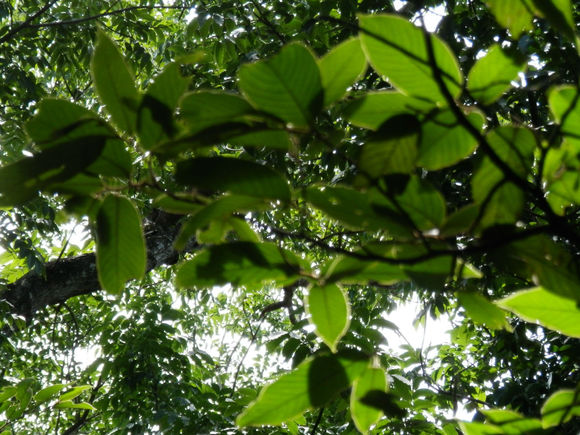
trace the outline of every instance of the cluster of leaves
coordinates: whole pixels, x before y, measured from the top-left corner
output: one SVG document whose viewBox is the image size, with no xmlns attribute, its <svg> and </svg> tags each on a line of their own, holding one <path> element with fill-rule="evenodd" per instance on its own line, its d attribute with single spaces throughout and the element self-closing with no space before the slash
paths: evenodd
<svg viewBox="0 0 580 435">
<path fill-rule="evenodd" d="M 321 58 L 302 42 L 285 43 L 284 26 L 279 29 L 269 20 L 270 9 L 255 1 L 256 15 L 278 39 L 260 50 L 265 54 L 286 43 L 272 56 L 237 67 L 234 40 L 212 45 L 218 73 L 230 90 L 191 88 L 184 74 L 199 57 L 171 62 L 141 90 L 119 48 L 104 31 L 98 31 L 90 68 L 95 92 L 107 117 L 69 100 L 45 98 L 25 127 L 35 153 L 0 168 L 0 206 L 23 207 L 42 193 L 75 217 L 88 218 L 94 235 L 98 276 L 102 288 L 115 297 L 123 294 L 129 280 L 147 280 L 147 250 L 142 217 L 150 208 L 184 216 L 174 247 L 185 253 L 175 272 L 175 286 L 183 291 L 229 285 L 248 294 L 257 289 L 284 288 L 290 298 L 275 306 L 286 307 L 293 316 L 293 293 L 304 293 L 304 304 L 295 311 L 304 318 L 290 329 L 296 333 L 310 323 L 315 333 L 299 338 L 288 333 L 276 341 L 295 368 L 270 382 L 236 419 L 237 426 L 285 425 L 295 433 L 305 410 L 332 406 L 346 414 L 337 403 L 348 402 L 348 413 L 359 432 L 401 426 L 399 430 L 432 433 L 519 433 L 575 427 L 571 419 L 580 414 L 580 390 L 567 388 L 538 397 L 542 407 L 524 415 L 516 409 L 481 409 L 484 422 L 454 424 L 439 416 L 440 428 L 420 412 L 457 404 L 458 397 L 446 397 L 437 381 L 449 377 L 446 386 L 462 380 L 469 403 L 497 404 L 486 399 L 483 368 L 472 371 L 478 390 L 468 390 L 471 379 L 461 379 L 462 362 L 451 362 L 461 351 L 440 348 L 444 362 L 434 380 L 426 374 L 422 355 L 409 348 L 409 363 L 422 369 L 409 388 L 403 372 L 389 371 L 392 387 L 387 387 L 388 356 L 379 351 L 380 327 L 397 327 L 379 322 L 386 309 L 375 294 L 375 306 L 357 302 L 361 292 L 402 289 L 430 300 L 431 313 L 461 308 L 467 317 L 457 335 L 476 325 L 496 339 L 513 332 L 508 313 L 558 332 L 554 347 L 580 336 L 580 275 L 579 270 L 580 233 L 575 225 L 579 203 L 579 91 L 576 77 L 548 87 L 525 108 L 507 100 L 520 98 L 514 84 L 529 66 L 528 52 L 498 43 L 485 46 L 472 63 L 461 67 L 452 44 L 397 14 L 354 14 L 354 9 L 327 8 L 332 2 L 319 2 L 319 10 L 305 12 L 309 26 L 337 25 L 344 33 Z M 189 348 L 178 340 L 154 351 L 150 343 L 161 343 L 164 329 L 171 336 L 179 330 L 155 321 L 175 316 L 165 303 L 165 311 L 154 310 L 146 323 L 132 325 L 127 334 L 135 349 L 102 372 L 127 380 L 130 388 L 157 391 L 175 366 L 164 363 Z M 523 40 L 538 24 L 560 33 L 569 46 L 578 42 L 570 1 L 488 1 L 489 10 L 514 40 Z M 11 413 L 26 411 L 32 392 L 22 383 L 2 390 Z M 201 10 L 189 27 L 199 38 L 211 38 L 215 17 Z M 202 423 L 158 417 L 172 431 Z M 247 400 L 250 394 L 228 407 L 225 425 Z M 102 335 L 103 343 L 124 333 L 130 322 Z M 196 384 L 184 361 L 179 362 L 180 378 Z M 210 391 L 202 384 L 195 386 L 206 394 L 234 394 L 216 386 Z M 84 387 L 77 387 L 57 399 L 61 406 Z M 142 378 L 153 366 L 161 376 L 153 382 Z M 119 404 L 112 398 L 101 401 L 102 410 Z M 187 250 L 193 237 L 200 248 L 191 256 Z M 523 111 L 510 118 L 501 105 Z M 222 20 L 236 22 L 224 4 Z M 545 102 L 550 112 L 541 116 L 538 98 Z M 89 403 L 71 402 L 69 407 L 88 409 Z M 420 390 L 422 381 L 442 394 Z M 579 377 L 573 373 L 565 382 L 574 387 Z M 174 394 L 188 398 L 190 392 L 177 388 Z M 131 422 L 127 429 L 145 430 Z M 286 27 L 296 28 L 290 15 Z M 561 362 L 566 354 L 553 350 Z M 222 27 L 233 34 L 233 23 Z"/>
</svg>

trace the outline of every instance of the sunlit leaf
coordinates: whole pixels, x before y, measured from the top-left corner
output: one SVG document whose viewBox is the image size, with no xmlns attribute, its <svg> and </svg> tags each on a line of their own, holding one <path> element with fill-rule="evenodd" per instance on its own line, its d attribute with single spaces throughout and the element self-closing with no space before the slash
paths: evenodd
<svg viewBox="0 0 580 435">
<path fill-rule="evenodd" d="M 447 100 L 439 85 L 434 72 L 434 67 L 438 68 L 440 77 L 452 98 L 456 97 L 460 94 L 463 79 L 456 58 L 448 46 L 435 36 L 426 32 L 415 26 L 404 18 L 394 15 L 361 15 L 359 19 L 361 29 L 359 33 L 362 45 L 372 66 L 381 74 L 385 76 L 395 87 L 409 95 L 437 103 L 446 104 Z M 427 40 L 429 41 L 433 51 L 434 60 L 430 58 Z"/>
<path fill-rule="evenodd" d="M 542 425 L 545 429 L 563 424 L 571 420 L 572 418 L 580 416 L 580 395 L 578 390 L 566 389 L 562 389 L 551 395 L 546 401 L 542 407 L 541 411 L 542 417 Z"/>
<path fill-rule="evenodd" d="M 354 422 L 358 430 L 363 433 L 367 433 L 371 426 L 379 420 L 382 414 L 381 410 L 369 406 L 361 402 L 361 399 L 366 396 L 368 392 L 374 390 L 385 391 L 387 387 L 385 372 L 382 368 L 368 368 L 354 383 L 352 390 L 350 399 L 351 413 Z"/>
<path fill-rule="evenodd" d="M 508 29 L 515 39 L 519 38 L 522 33 L 531 30 L 533 17 L 528 6 L 521 0 L 487 0 L 486 2 L 499 24 Z"/>
<path fill-rule="evenodd" d="M 485 325 L 491 329 L 505 329 L 511 332 L 512 328 L 506 318 L 506 313 L 488 300 L 483 296 L 477 293 L 467 292 L 457 292 L 456 295 L 460 304 L 465 308 L 468 316 L 474 321 Z"/>
<path fill-rule="evenodd" d="M 541 287 L 520 291 L 501 300 L 496 302 L 497 305 L 516 314 L 516 315 L 529 322 L 536 322 L 543 326 L 555 330 L 571 337 L 580 338 L 580 309 L 576 301 L 562 297 L 548 291 Z"/>
</svg>

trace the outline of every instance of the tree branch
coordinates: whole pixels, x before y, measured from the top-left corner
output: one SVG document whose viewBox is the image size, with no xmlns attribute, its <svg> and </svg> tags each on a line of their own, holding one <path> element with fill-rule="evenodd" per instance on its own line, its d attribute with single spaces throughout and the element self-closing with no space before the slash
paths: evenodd
<svg viewBox="0 0 580 435">
<path fill-rule="evenodd" d="M 7 34 L 0 38 L 0 44 L 1 44 L 9 40 L 16 34 L 22 30 L 26 28 L 30 28 L 31 24 L 30 23 L 48 10 L 51 6 L 55 4 L 57 0 L 52 0 L 48 2 L 44 6 L 35 13 L 29 17 L 23 22 L 19 25 L 10 30 Z"/>
<path fill-rule="evenodd" d="M 24 316 L 27 320 L 31 320 L 36 312 L 48 306 L 60 304 L 75 296 L 90 294 L 101 289 L 97 275 L 95 254 L 83 254 L 77 257 L 60 259 L 47 263 L 45 267 L 45 275 L 41 276 L 31 271 L 13 283 L 8 285 L 6 290 L 0 294 L 0 300 L 8 303 L 13 314 Z M 146 221 L 144 229 L 147 248 L 147 272 L 161 265 L 168 265 L 175 264 L 178 259 L 178 254 L 173 248 L 173 242 L 179 230 L 179 216 L 159 211 L 155 211 L 152 215 L 152 219 Z M 195 244 L 193 242 L 187 249 L 192 250 Z"/>
</svg>

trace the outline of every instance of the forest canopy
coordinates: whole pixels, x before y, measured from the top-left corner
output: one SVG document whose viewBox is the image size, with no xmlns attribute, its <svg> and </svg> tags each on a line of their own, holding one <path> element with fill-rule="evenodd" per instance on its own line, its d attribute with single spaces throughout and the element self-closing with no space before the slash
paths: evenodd
<svg viewBox="0 0 580 435">
<path fill-rule="evenodd" d="M 139 1 L 11 0 L 0 4 L 0 223 L 0 433 L 236 433 L 575 434 L 580 430 L 580 116 L 578 5 L 570 0 L 295 0 L 286 2 L 262 0 Z M 403 335 L 392 314 L 409 301 L 417 303 L 416 324 L 428 328 L 433 319 L 444 319 L 451 327 L 449 342 L 416 345 L 407 341 L 395 352 L 386 339 L 388 331 Z"/>
</svg>

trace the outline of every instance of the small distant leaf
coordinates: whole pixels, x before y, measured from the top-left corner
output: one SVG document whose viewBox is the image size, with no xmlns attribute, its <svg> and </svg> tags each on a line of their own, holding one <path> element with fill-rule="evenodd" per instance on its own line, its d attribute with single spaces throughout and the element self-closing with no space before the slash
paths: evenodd
<svg viewBox="0 0 580 435">
<path fill-rule="evenodd" d="M 477 323 L 485 324 L 489 329 L 505 329 L 511 332 L 512 328 L 506 318 L 506 313 L 481 295 L 476 293 L 462 292 L 458 292 L 456 295 L 460 303 L 465 309 L 469 317 Z"/>
<path fill-rule="evenodd" d="M 541 411 L 542 417 L 542 426 L 547 429 L 570 421 L 574 417 L 580 417 L 580 394 L 578 390 L 566 389 L 562 389 L 551 395 L 546 401 L 542 407 Z"/>
<path fill-rule="evenodd" d="M 359 34 L 363 48 L 375 70 L 386 77 L 398 89 L 409 95 L 441 104 L 447 104 L 446 98 L 441 91 L 433 71 L 426 41 L 430 38 L 435 61 L 441 77 L 451 96 L 455 98 L 459 96 L 463 80 L 458 63 L 453 53 L 445 43 L 432 34 L 427 33 L 404 18 L 394 15 L 360 15 L 359 20 L 361 29 Z"/>
<path fill-rule="evenodd" d="M 277 425 L 300 415 L 309 408 L 323 406 L 341 391 L 349 387 L 355 379 L 359 377 L 368 366 L 369 362 L 365 356 L 359 353 L 350 352 L 347 354 L 325 355 L 306 360 L 294 370 L 281 376 L 271 384 L 263 388 L 258 397 L 243 413 L 239 415 L 236 422 L 238 426 Z"/>
<path fill-rule="evenodd" d="M 91 62 L 91 69 L 96 93 L 106 108 L 113 122 L 121 131 L 131 134 L 135 129 L 137 108 L 139 95 L 134 82 L 133 75 L 114 42 L 103 31 L 98 31 L 94 53 Z"/>
<path fill-rule="evenodd" d="M 491 47 L 486 55 L 478 60 L 471 69 L 468 76 L 468 89 L 473 97 L 485 105 L 492 103 L 498 98 L 511 86 L 511 82 L 517 78 L 519 72 L 524 71 L 526 64 L 525 60 L 521 55 L 515 54 L 509 54 L 497 44 L 496 44 Z"/>
<path fill-rule="evenodd" d="M 178 182 L 204 190 L 229 192 L 242 195 L 286 201 L 290 200 L 291 194 L 287 181 L 280 175 L 268 167 L 249 161 L 224 157 L 199 157 L 177 163 L 176 178 Z"/>
<path fill-rule="evenodd" d="M 334 352 L 336 352 L 336 346 L 341 337 L 346 333 L 350 324 L 350 305 L 346 293 L 337 284 L 328 284 L 322 287 L 318 286 L 311 287 L 306 298 L 306 308 L 316 329 L 316 333 L 329 347 Z"/>
<path fill-rule="evenodd" d="M 381 418 L 382 411 L 361 402 L 361 399 L 367 395 L 370 391 L 374 390 L 385 391 L 387 387 L 385 372 L 382 368 L 368 368 L 353 384 L 350 401 L 351 410 L 351 414 L 354 422 L 359 431 L 363 433 L 367 433 L 371 426 Z"/>
<path fill-rule="evenodd" d="M 43 403 L 50 399 L 57 394 L 68 385 L 64 384 L 57 384 L 45 388 L 41 390 L 34 395 L 34 400 L 39 403 Z"/>
<path fill-rule="evenodd" d="M 352 85 L 364 72 L 366 68 L 366 58 L 361 48 L 359 38 L 350 38 L 333 48 L 332 50 L 319 60 L 318 64 L 320 69 L 322 84 L 324 91 L 324 107 L 338 100 L 344 96 L 348 87 Z"/>
<path fill-rule="evenodd" d="M 145 273 L 146 265 L 146 247 L 138 211 L 131 201 L 123 197 L 115 195 L 108 195 L 103 202 L 98 212 L 96 220 L 97 236 L 97 247 L 96 251 L 97 261 L 97 269 L 100 283 L 106 291 L 112 294 L 119 294 L 123 289 L 127 280 L 134 278 L 140 279 Z"/>
<path fill-rule="evenodd" d="M 507 310 L 512 312 L 526 321 L 537 323 L 550 329 L 553 329 L 563 334 L 580 339 L 580 309 L 576 301 L 562 297 L 548 291 L 541 287 L 531 289 L 520 291 L 501 300 L 496 302 L 497 305 Z"/>
<path fill-rule="evenodd" d="M 92 386 L 88 385 L 80 385 L 82 386 L 77 386 L 72 388 L 70 391 L 59 396 L 59 402 L 64 402 L 69 401 L 79 396 L 82 392 L 92 388 Z"/>
<path fill-rule="evenodd" d="M 308 127 L 322 107 L 324 98 L 319 69 L 313 54 L 304 46 L 297 43 L 285 45 L 278 54 L 267 60 L 244 65 L 239 69 L 239 86 L 242 92 L 255 108 L 272 114 L 297 127 Z"/>
<path fill-rule="evenodd" d="M 487 0 L 486 2 L 499 24 L 510 31 L 514 39 L 518 39 L 522 33 L 532 29 L 532 19 L 533 17 L 528 7 L 523 0 Z"/>
<path fill-rule="evenodd" d="M 176 285 L 180 287 L 205 287 L 230 283 L 234 285 L 247 285 L 265 281 L 287 282 L 296 279 L 302 269 L 309 269 L 310 265 L 295 254 L 272 243 L 233 242 L 209 247 L 196 255 L 193 259 L 183 263 L 177 272 Z"/>
</svg>

